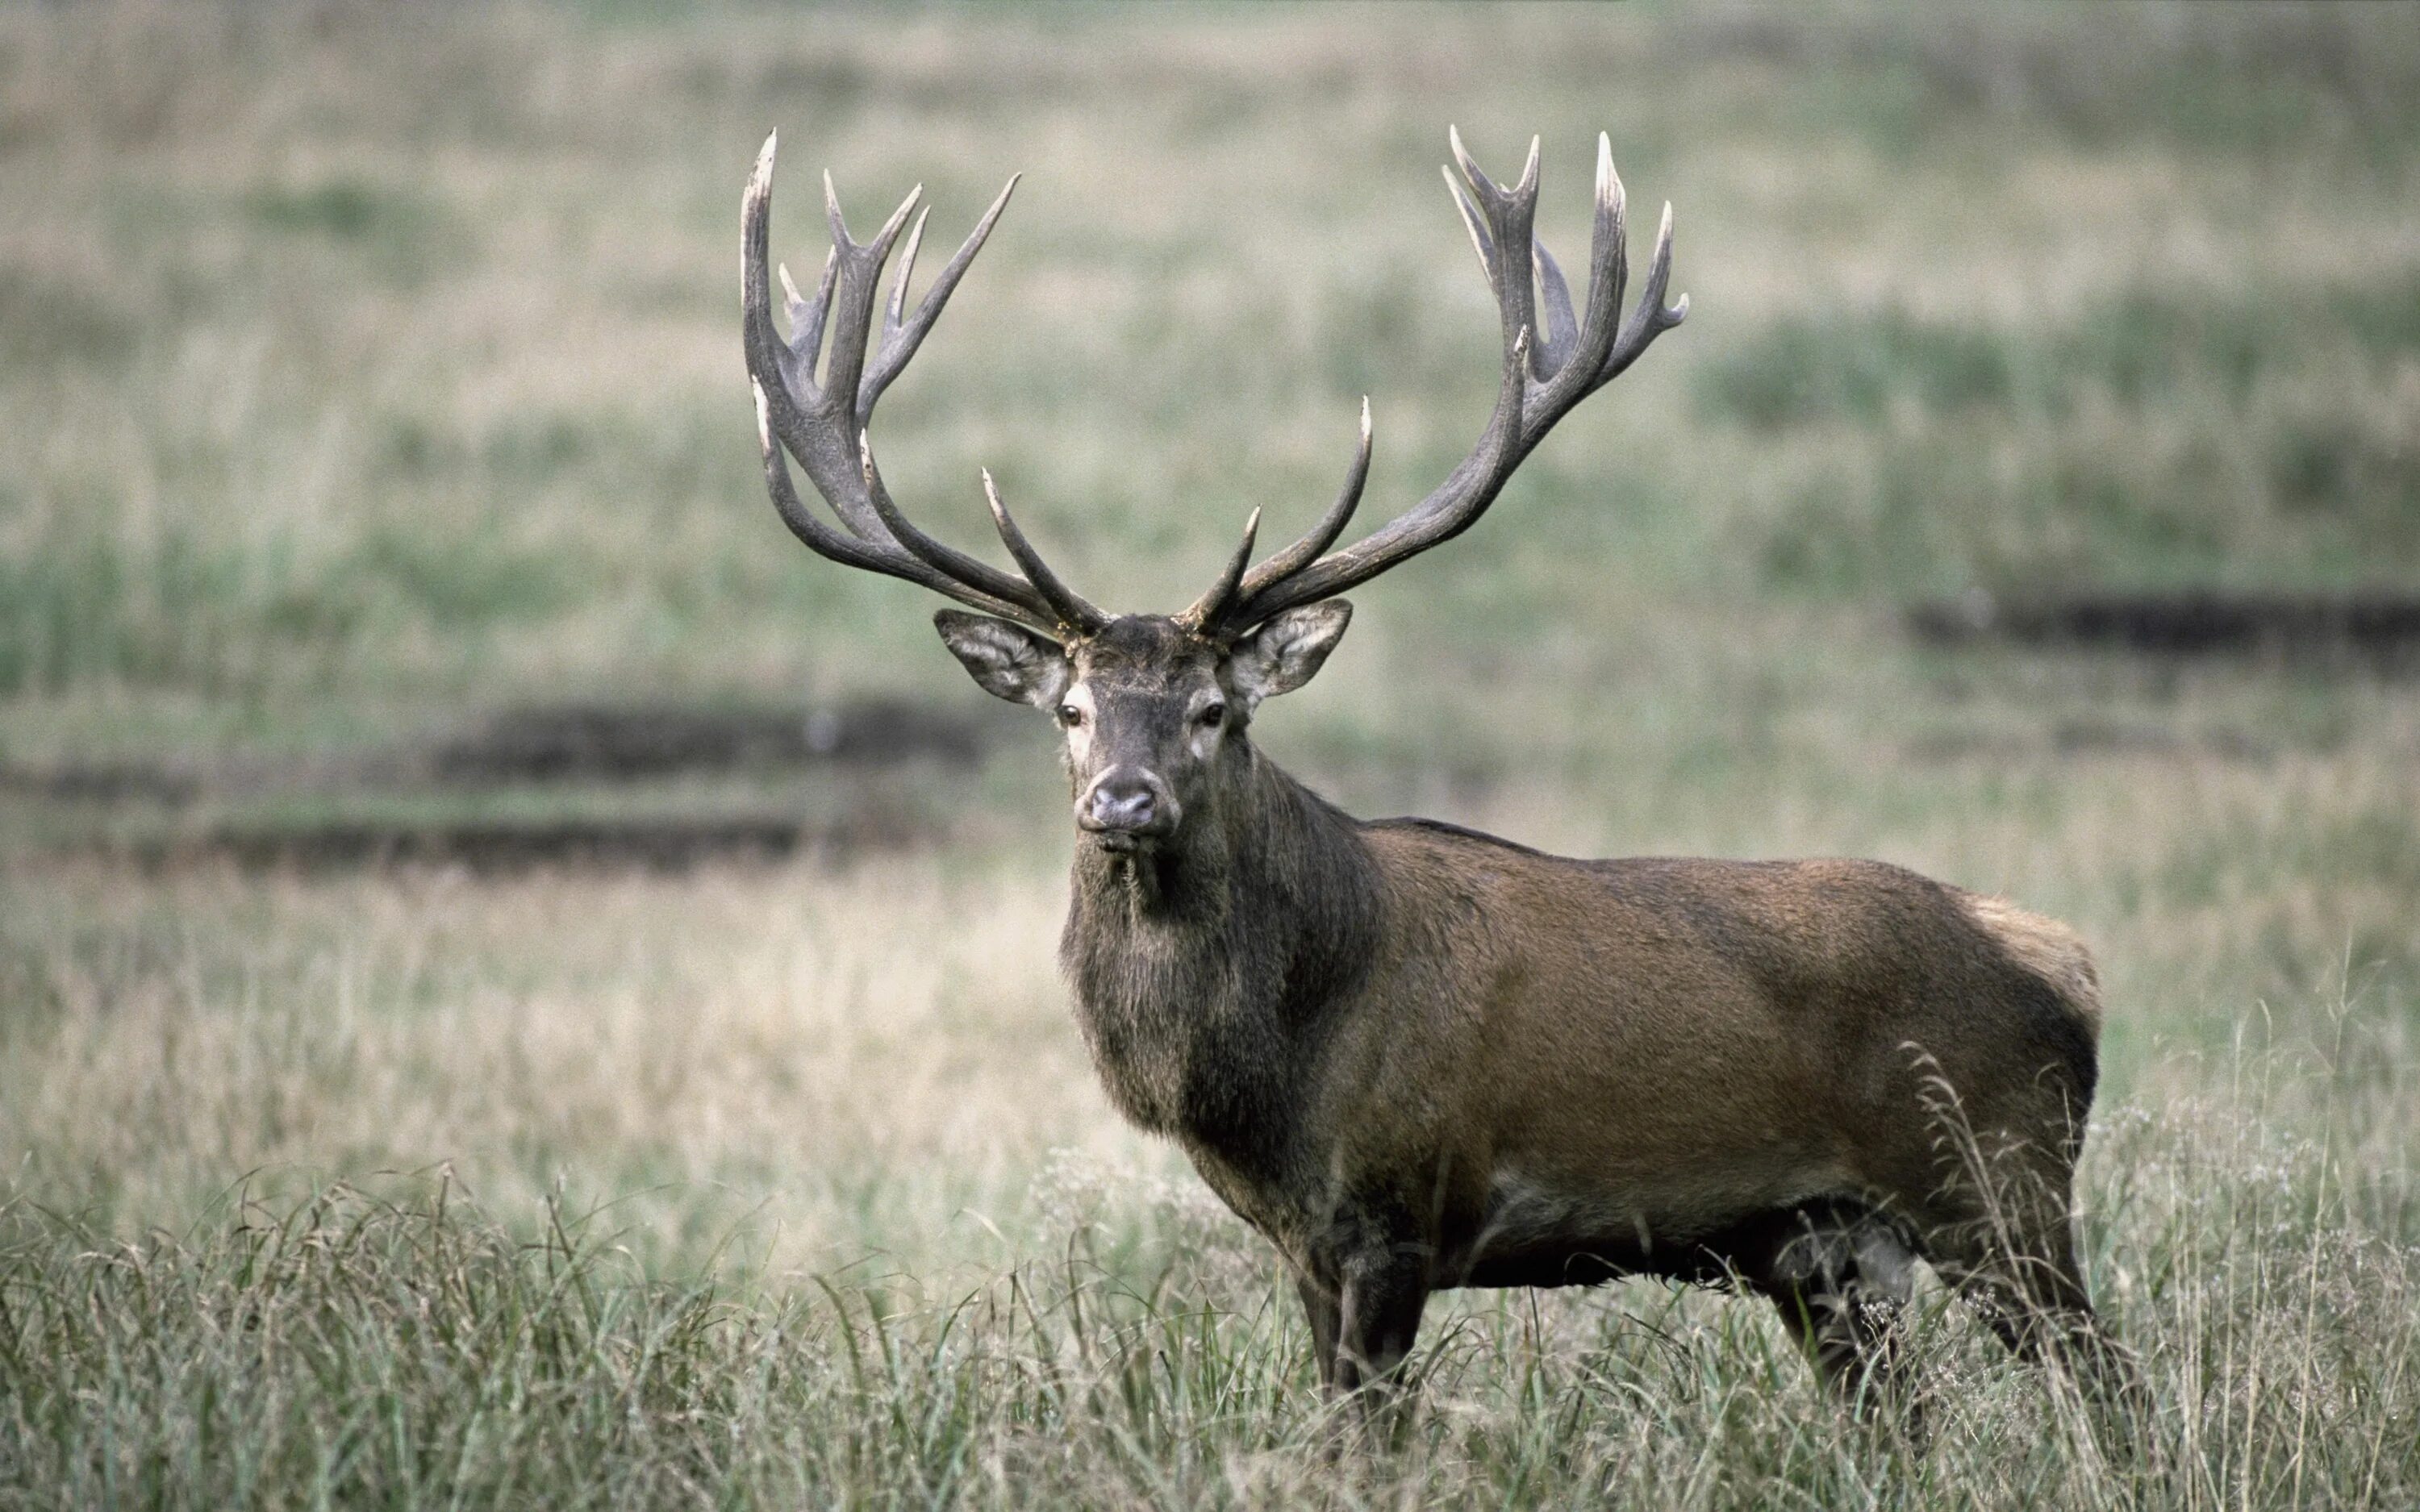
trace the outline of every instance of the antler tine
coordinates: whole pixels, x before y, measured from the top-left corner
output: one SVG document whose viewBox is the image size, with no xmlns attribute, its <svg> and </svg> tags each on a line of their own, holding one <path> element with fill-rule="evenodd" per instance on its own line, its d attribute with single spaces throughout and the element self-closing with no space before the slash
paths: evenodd
<svg viewBox="0 0 2420 1512">
<path fill-rule="evenodd" d="M 1657 336 L 1684 322 L 1690 303 L 1684 292 L 1669 308 L 1663 303 L 1670 269 L 1673 224 L 1672 206 L 1666 202 L 1645 285 L 1592 388 L 1611 380 L 1636 361 Z"/>
<path fill-rule="evenodd" d="M 928 334 L 977 253 L 982 249 L 1022 177 L 1013 175 L 964 242 L 939 273 L 912 315 L 886 331 L 880 349 L 867 371 L 860 402 L 860 424 L 881 393 L 893 381 Z M 903 305 L 908 270 L 904 262 L 894 297 L 894 309 Z M 905 262 L 913 263 L 915 240 Z M 922 224 L 920 220 L 916 240 L 921 240 Z"/>
<path fill-rule="evenodd" d="M 1232 606 L 1250 558 L 1262 514 L 1261 508 L 1255 507 L 1248 518 L 1240 543 L 1213 586 L 1178 616 L 1180 622 L 1202 631 L 1211 630 Z"/>
<path fill-rule="evenodd" d="M 909 215 L 914 212 L 923 193 L 923 184 L 918 184 L 912 188 L 868 246 L 881 257 L 886 260 Z"/>
<path fill-rule="evenodd" d="M 1233 634 L 1291 607 L 1335 595 L 1467 529 L 1488 506 L 1521 458 L 1530 332 L 1518 332 L 1506 359 L 1497 404 L 1477 447 L 1428 498 L 1374 532 L 1283 578 L 1275 579 L 1237 605 L 1224 627 Z"/>
<path fill-rule="evenodd" d="M 892 335 L 899 330 L 911 277 L 929 213 L 929 207 L 918 212 L 904 245 L 891 297 L 884 313 L 884 345 L 888 345 Z"/>
<path fill-rule="evenodd" d="M 784 263 L 776 269 L 785 293 L 785 313 L 792 333 L 784 348 L 783 378 L 796 392 L 811 395 L 817 393 L 814 376 L 837 268 L 837 248 L 828 252 L 814 299 L 810 301 L 801 297 Z"/>
<path fill-rule="evenodd" d="M 1012 518 L 986 468 L 982 473 L 982 483 L 999 534 L 1021 570 L 1055 615 L 1060 628 L 1085 634 L 1094 633 L 1108 624 L 1110 616 L 1078 594 L 1062 580 L 1034 549 Z"/>
<path fill-rule="evenodd" d="M 1468 528 L 1490 504 L 1514 469 L 1570 409 L 1626 369 L 1659 333 L 1681 323 L 1688 309 L 1685 295 L 1668 309 L 1663 302 L 1670 268 L 1671 211 L 1668 203 L 1646 287 L 1626 320 L 1621 311 L 1627 272 L 1623 187 L 1612 164 L 1609 136 L 1600 133 L 1587 301 L 1576 313 L 1561 269 L 1534 232 L 1540 147 L 1534 139 L 1520 177 L 1510 190 L 1498 186 L 1470 158 L 1456 129 L 1449 131 L 1454 161 L 1445 177 L 1497 301 L 1505 336 L 1506 369 L 1497 408 L 1477 448 L 1420 503 L 1352 546 L 1323 556 L 1328 538 L 1308 551 L 1294 548 L 1248 575 L 1225 624 L 1231 634 L 1294 606 L 1335 594 Z M 1529 258 L 1516 263 L 1508 249 L 1528 247 Z M 1367 458 L 1357 459 L 1355 489 Z"/>
<path fill-rule="evenodd" d="M 1498 301 L 1505 347 L 1508 351 L 1518 332 L 1533 329 L 1533 274 L 1528 262 L 1507 251 L 1532 246 L 1542 142 L 1534 137 L 1521 177 L 1509 191 L 1496 184 L 1466 153 L 1457 129 L 1450 126 L 1450 144 L 1470 193 L 1466 199 L 1449 173 L 1448 183 L 1455 189 L 1456 202 L 1481 248 L 1481 260 Z M 1476 228 L 1481 224 L 1486 228 L 1483 240 Z"/>
<path fill-rule="evenodd" d="M 1468 234 L 1480 263 L 1482 275 L 1493 285 L 1496 275 L 1496 250 L 1483 218 L 1462 183 L 1456 180 L 1452 164 L 1440 165 L 1440 170 Z"/>
<path fill-rule="evenodd" d="M 1589 378 L 1601 371 L 1615 341 L 1627 275 L 1626 193 L 1612 159 L 1608 134 L 1600 132 L 1590 245 L 1590 285 L 1578 340 L 1557 377 L 1558 388 L 1550 403 L 1567 408 L 1585 394 Z"/>
<path fill-rule="evenodd" d="M 1309 533 L 1247 574 L 1235 601 L 1249 600 L 1262 590 L 1310 564 L 1332 545 L 1355 514 L 1362 495 L 1373 455 L 1373 430 L 1369 401 L 1365 395 L 1361 404 L 1358 440 L 1355 457 L 1337 500 Z"/>
<path fill-rule="evenodd" d="M 855 245 L 848 233 L 831 173 L 829 168 L 822 171 L 822 181 L 825 196 L 826 210 L 830 237 L 836 249 L 848 248 Z"/>
<path fill-rule="evenodd" d="M 752 384 L 757 410 L 759 440 L 768 491 L 780 518 L 802 543 L 828 560 L 918 583 L 969 607 L 1050 633 L 1056 629 L 1051 617 L 1016 599 L 993 595 L 872 543 L 836 530 L 818 519 L 800 499 L 791 480 L 781 444 L 776 440 L 770 424 L 768 393 L 760 381 Z"/>
<path fill-rule="evenodd" d="M 881 479 L 868 433 L 860 432 L 861 471 L 872 506 L 894 539 L 928 566 L 996 598 L 1016 599 L 1032 597 L 1032 586 L 927 534 L 900 513 Z"/>
<path fill-rule="evenodd" d="M 908 194 L 871 240 L 860 244 L 848 233 L 830 175 L 825 175 L 827 218 L 834 243 L 814 300 L 805 301 L 783 271 L 795 335 L 785 343 L 773 329 L 768 273 L 771 187 L 778 138 L 768 136 L 743 198 L 743 339 L 758 414 L 768 491 L 781 517 L 805 544 L 829 559 L 919 583 L 962 603 L 1056 634 L 1098 614 L 1041 566 L 1042 582 L 1021 579 L 937 541 L 906 519 L 883 486 L 865 428 L 874 401 L 904 366 L 1006 204 L 1002 193 L 913 315 L 903 316 L 908 272 L 925 221 L 918 215 L 883 328 L 884 343 L 870 364 L 867 350 L 884 264 L 921 200 L 922 186 Z M 790 481 L 784 451 L 799 462 L 838 519 L 838 530 L 806 509 Z M 1040 563 L 1025 547 L 1017 558 L 1031 575 Z M 825 367 L 823 383 L 813 381 L 819 352 Z"/>
<path fill-rule="evenodd" d="M 1458 124 L 1449 124 L 1449 142 L 1455 166 L 1459 167 L 1466 180 L 1482 195 L 1493 197 L 1503 192 L 1478 164 L 1467 151 L 1459 134 Z"/>
<path fill-rule="evenodd" d="M 891 244 L 922 190 L 914 191 L 870 242 L 861 243 L 851 239 L 843 220 L 830 172 L 824 175 L 830 218 L 839 266 L 824 389 L 848 406 L 849 425 L 843 440 L 853 454 L 856 430 L 862 429 L 869 410 L 861 391 L 878 286 Z M 861 512 L 863 517 L 851 517 L 850 524 L 862 535 L 871 512 Z"/>
<path fill-rule="evenodd" d="M 1544 375 L 1550 378 L 1560 371 L 1577 343 L 1578 330 L 1568 285 L 1559 267 L 1542 239 L 1533 238 L 1532 250 L 1535 275 L 1541 291 L 1544 329 L 1539 344 L 1538 363 Z"/>
</svg>

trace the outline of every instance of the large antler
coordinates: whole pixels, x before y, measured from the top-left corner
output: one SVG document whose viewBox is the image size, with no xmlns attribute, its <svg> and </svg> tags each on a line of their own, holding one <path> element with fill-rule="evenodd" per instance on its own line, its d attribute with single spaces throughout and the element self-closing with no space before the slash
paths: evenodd
<svg viewBox="0 0 2420 1512">
<path fill-rule="evenodd" d="M 1005 207 L 1017 180 L 1012 178 L 912 312 L 907 313 L 907 294 L 926 216 L 917 213 L 882 320 L 880 341 L 869 354 L 875 303 L 885 263 L 923 189 L 913 190 L 871 240 L 861 245 L 847 233 L 829 173 L 824 183 L 832 246 L 812 301 L 803 298 L 782 268 L 791 335 L 786 342 L 774 330 L 768 276 L 769 212 L 777 138 L 768 136 L 743 198 L 743 316 L 746 362 L 754 393 L 768 487 L 781 518 L 810 548 L 833 561 L 914 581 L 969 606 L 1063 637 L 1097 631 L 1109 617 L 1064 585 L 1026 541 L 985 475 L 985 485 L 996 526 L 1024 577 L 1012 576 L 928 536 L 901 515 L 881 481 L 866 429 L 875 403 L 916 352 Z M 841 524 L 837 530 L 805 507 L 792 485 L 783 448 L 799 461 Z"/>
<path fill-rule="evenodd" d="M 1497 185 L 1468 157 L 1455 130 L 1449 136 L 1462 181 L 1449 166 L 1445 175 L 1499 306 L 1503 347 L 1503 378 L 1493 415 L 1473 452 L 1421 502 L 1348 548 L 1322 556 L 1352 517 L 1369 465 L 1371 434 L 1365 400 L 1359 448 L 1342 494 L 1311 532 L 1240 578 L 1232 572 L 1187 614 L 1204 632 L 1233 637 L 1285 609 L 1337 594 L 1466 530 L 1486 510 L 1513 471 L 1564 414 L 1629 367 L 1661 332 L 1682 323 L 1688 306 L 1685 294 L 1668 309 L 1664 303 L 1671 253 L 1672 211 L 1667 203 L 1644 291 L 1626 319 L 1618 319 L 1627 272 L 1623 188 L 1613 167 L 1608 137 L 1600 135 L 1587 304 L 1576 316 L 1562 270 L 1534 233 L 1541 147 L 1534 137 L 1521 177 L 1510 190 Z"/>
</svg>

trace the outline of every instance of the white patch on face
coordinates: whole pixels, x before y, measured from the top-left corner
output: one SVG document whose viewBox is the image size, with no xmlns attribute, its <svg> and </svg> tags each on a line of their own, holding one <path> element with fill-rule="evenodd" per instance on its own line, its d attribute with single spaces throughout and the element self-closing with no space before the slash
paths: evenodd
<svg viewBox="0 0 2420 1512">
<path fill-rule="evenodd" d="M 1071 686 L 1060 699 L 1060 717 L 1067 742 L 1069 758 L 1078 770 L 1082 769 L 1091 745 L 1097 717 L 1094 698 L 1088 686 L 1079 682 Z M 1063 710 L 1075 709 L 1081 717 L 1070 724 Z"/>
</svg>

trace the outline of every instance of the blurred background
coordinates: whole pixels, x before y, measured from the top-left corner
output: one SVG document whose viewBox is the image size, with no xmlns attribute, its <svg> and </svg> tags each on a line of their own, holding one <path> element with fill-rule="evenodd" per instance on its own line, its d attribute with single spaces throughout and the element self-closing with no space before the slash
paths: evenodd
<svg viewBox="0 0 2420 1512">
<path fill-rule="evenodd" d="M 203 1212 L 233 1188 L 444 1168 L 501 1209 L 547 1189 L 624 1196 L 645 1244 L 692 1258 L 738 1213 L 770 1211 L 797 1253 L 961 1256 L 1035 1223 L 1052 1152 L 1181 1172 L 1116 1124 L 1094 1087 L 1051 968 L 1070 831 L 1047 723 L 985 699 L 933 640 L 929 594 L 813 559 L 767 504 L 738 350 L 737 196 L 759 142 L 781 130 L 775 252 L 808 277 L 826 246 L 815 178 L 828 166 L 861 229 L 922 182 L 946 250 L 1015 171 L 1024 187 L 874 430 L 893 491 L 929 529 L 989 554 L 976 470 L 988 466 L 1054 563 L 1112 608 L 1172 609 L 1206 582 L 1254 505 L 1289 539 L 1333 494 L 1366 393 L 1376 418 L 1373 519 L 1416 501 L 1478 435 L 1497 381 L 1495 313 L 1437 173 L 1449 122 L 1499 173 L 1544 137 L 1544 235 L 1580 264 L 1595 133 L 1609 131 L 1641 259 L 1668 198 L 1691 318 L 1544 444 L 1478 530 L 1374 584 L 1319 684 L 1257 721 L 1263 748 L 1357 813 L 1426 812 L 1565 852 L 1880 856 L 2076 921 L 2109 980 L 2110 1106 L 2208 1092 L 2246 1039 L 2313 1048 L 2311 1103 L 2381 1181 L 2404 1171 L 2420 997 L 2420 15 L 2398 8 L 1307 7 L 789 9 L 83 4 L 0 10 L 0 1168 L 11 1190 L 128 1228 Z"/>
</svg>

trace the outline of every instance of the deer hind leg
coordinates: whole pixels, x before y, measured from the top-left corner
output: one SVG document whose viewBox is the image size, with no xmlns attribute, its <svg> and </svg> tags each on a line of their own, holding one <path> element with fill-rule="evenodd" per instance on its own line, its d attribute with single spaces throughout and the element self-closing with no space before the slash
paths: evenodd
<svg viewBox="0 0 2420 1512">
<path fill-rule="evenodd" d="M 1893 1408 L 1911 1434 L 1920 1431 L 1916 1404 L 1909 1400 L 1901 1335 L 1902 1319 L 1911 1296 L 1917 1256 L 1893 1225 L 1862 1204 L 1839 1202 L 1805 1205 L 1785 1214 L 1767 1252 L 1759 1257 L 1747 1277 L 1754 1288 L 1775 1303 L 1786 1325 L 1813 1362 L 1825 1385 L 1861 1418 L 1872 1418 L 1884 1408 Z"/>
<path fill-rule="evenodd" d="M 2085 1283 L 2077 1254 L 2069 1165 L 2063 1161 L 2025 1180 L 2006 1183 L 1986 1201 L 1930 1236 L 1931 1257 L 1937 1272 L 1959 1291 L 2007 1347 L 2022 1358 L 2064 1368 L 2095 1400 L 2133 1413 L 2149 1402 L 2137 1363 L 2098 1315 Z"/>
<path fill-rule="evenodd" d="M 2088 1395 L 2102 1403 L 2135 1412 L 2149 1400 L 2135 1359 L 2100 1318 L 2088 1296 L 2075 1255 L 2071 1223 L 2062 1215 L 2055 1228 L 1978 1247 L 1938 1267 L 2006 1346 L 2021 1357 L 2066 1369 Z"/>
</svg>

